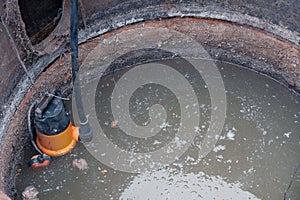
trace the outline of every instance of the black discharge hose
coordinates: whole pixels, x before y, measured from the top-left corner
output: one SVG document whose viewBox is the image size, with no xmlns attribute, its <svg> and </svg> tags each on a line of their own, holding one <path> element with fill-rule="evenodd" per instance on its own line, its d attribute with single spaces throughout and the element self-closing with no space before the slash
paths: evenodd
<svg viewBox="0 0 300 200">
<path fill-rule="evenodd" d="M 92 130 L 87 117 L 84 112 L 83 103 L 82 104 L 81 93 L 80 82 L 78 81 L 74 81 L 76 80 L 76 76 L 78 72 L 79 67 L 78 66 L 78 59 L 77 61 L 78 55 L 78 0 L 71 0 L 71 16 L 70 14 L 71 28 L 70 33 L 71 39 L 70 44 L 71 42 L 71 53 L 72 73 L 72 77 L 76 104 L 80 123 L 79 134 L 80 132 L 79 139 L 80 141 L 84 142 L 88 142 L 92 140 Z"/>
</svg>

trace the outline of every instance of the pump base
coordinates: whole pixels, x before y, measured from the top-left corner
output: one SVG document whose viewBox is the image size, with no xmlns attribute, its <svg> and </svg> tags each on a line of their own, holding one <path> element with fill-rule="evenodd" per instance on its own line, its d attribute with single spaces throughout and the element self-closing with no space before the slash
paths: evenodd
<svg viewBox="0 0 300 200">
<path fill-rule="evenodd" d="M 41 133 L 37 131 L 37 136 L 36 141 L 37 145 L 42 152 L 50 156 L 56 157 L 64 155 L 70 152 L 75 146 L 78 141 L 79 133 L 79 127 L 75 127 L 70 123 L 66 130 L 56 135 L 48 135 Z"/>
</svg>

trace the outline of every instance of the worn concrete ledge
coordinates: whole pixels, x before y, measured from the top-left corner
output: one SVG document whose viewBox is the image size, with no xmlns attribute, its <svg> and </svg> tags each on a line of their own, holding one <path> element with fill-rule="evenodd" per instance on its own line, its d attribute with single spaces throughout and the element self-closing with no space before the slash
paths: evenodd
<svg viewBox="0 0 300 200">
<path fill-rule="evenodd" d="M 140 9 L 130 13 L 122 14 L 122 13 L 109 19 L 101 19 L 101 14 L 95 14 L 89 21 L 90 25 L 86 28 L 79 32 L 79 41 L 83 42 L 106 32 L 112 30 L 131 24 L 144 21 L 151 20 L 168 18 L 177 17 L 190 17 L 221 20 L 223 21 L 232 22 L 243 25 L 247 25 L 258 28 L 273 34 L 279 36 L 296 44 L 300 44 L 300 36 L 299 32 L 291 30 L 287 28 L 273 23 L 264 19 L 234 11 L 216 6 L 208 6 L 204 7 L 199 4 L 185 4 L 181 4 L 167 5 L 164 6 L 160 5 L 154 5 L 150 8 Z"/>
</svg>

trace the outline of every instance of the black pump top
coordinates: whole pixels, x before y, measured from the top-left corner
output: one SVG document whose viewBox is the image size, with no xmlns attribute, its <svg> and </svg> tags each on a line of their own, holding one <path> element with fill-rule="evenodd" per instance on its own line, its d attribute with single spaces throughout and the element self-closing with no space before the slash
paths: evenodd
<svg viewBox="0 0 300 200">
<path fill-rule="evenodd" d="M 68 126 L 70 122 L 70 114 L 66 111 L 63 100 L 59 98 L 55 97 L 56 96 L 62 96 L 58 90 L 54 89 L 49 92 L 55 95 L 55 96 L 52 95 L 46 95 L 37 106 L 35 110 L 35 113 L 34 120 L 36 128 L 39 132 L 44 134 L 47 135 L 56 135 L 64 131 Z"/>
</svg>

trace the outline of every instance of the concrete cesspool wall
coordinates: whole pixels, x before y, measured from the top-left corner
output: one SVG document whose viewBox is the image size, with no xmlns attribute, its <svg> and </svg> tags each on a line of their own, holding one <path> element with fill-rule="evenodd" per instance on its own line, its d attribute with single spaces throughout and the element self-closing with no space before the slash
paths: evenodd
<svg viewBox="0 0 300 200">
<path fill-rule="evenodd" d="M 223 1 L 213 0 L 174 1 L 160 0 L 142 1 L 138 0 L 120 1 L 89 1 L 79 0 L 79 43 L 79 64 L 83 61 L 91 50 L 100 42 L 123 31 L 143 27 L 164 27 L 178 31 L 198 41 L 210 55 L 213 59 L 243 66 L 267 75 L 277 80 L 295 92 L 300 92 L 300 24 L 299 20 L 300 8 L 300 1 L 264 1 Z M 30 104 L 50 87 L 57 87 L 70 93 L 71 83 L 71 73 L 69 47 L 69 20 L 70 14 L 69 1 L 57 1 L 45 0 L 41 3 L 33 0 L 25 1 L 8 0 L 0 3 L 1 22 L 0 27 L 1 46 L 0 51 L 1 58 L 0 116 L 1 120 L 0 139 L 0 189 L 12 198 L 16 195 L 15 184 L 15 179 L 18 167 L 21 163 L 24 147 L 29 144 L 27 132 L 26 114 Z M 17 54 L 12 47 L 7 31 L 11 34 L 21 58 L 25 64 L 39 91 L 38 94 L 31 86 L 30 81 L 23 70 L 17 58 Z"/>
</svg>

